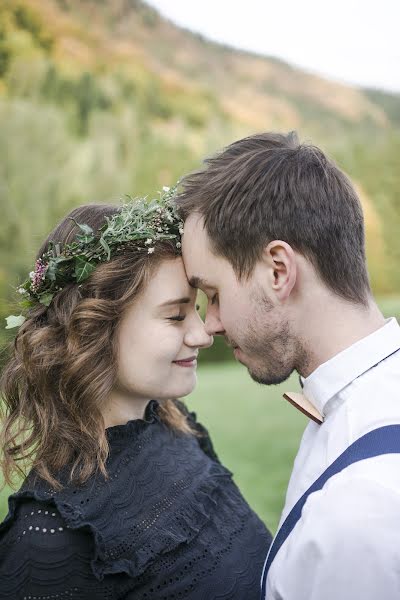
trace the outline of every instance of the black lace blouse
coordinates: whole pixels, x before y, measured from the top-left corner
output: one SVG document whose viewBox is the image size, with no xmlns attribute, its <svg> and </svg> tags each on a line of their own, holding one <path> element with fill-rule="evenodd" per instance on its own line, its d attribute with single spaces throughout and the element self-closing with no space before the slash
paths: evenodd
<svg viewBox="0 0 400 600">
<path fill-rule="evenodd" d="M 19 491 L 9 497 L 9 513 L 0 527 L 0 598 L 10 600 L 112 600 L 116 599 L 139 600 L 258 600 L 262 567 L 271 539 L 269 532 L 244 500 L 226 468 L 219 463 L 207 433 L 195 420 L 195 413 L 188 415 L 191 422 L 203 435 L 199 437 L 177 433 L 166 426 L 158 417 L 158 402 L 150 401 L 143 420 L 133 420 L 107 429 L 110 451 L 107 466 L 110 477 L 108 481 L 96 475 L 81 487 L 67 486 L 59 492 L 50 489 L 47 483 L 30 474 Z M 181 410 L 187 409 L 179 402 Z"/>
</svg>

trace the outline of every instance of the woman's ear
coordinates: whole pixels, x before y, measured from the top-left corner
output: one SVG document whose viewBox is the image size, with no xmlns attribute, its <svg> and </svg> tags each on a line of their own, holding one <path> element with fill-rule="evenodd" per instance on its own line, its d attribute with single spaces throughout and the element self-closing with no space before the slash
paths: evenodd
<svg viewBox="0 0 400 600">
<path fill-rule="evenodd" d="M 274 240 L 267 245 L 263 252 L 264 258 L 270 268 L 268 269 L 270 278 L 269 284 L 277 299 L 282 302 L 286 301 L 295 286 L 297 274 L 297 267 L 295 254 L 291 246 L 287 243 L 280 240 Z"/>
</svg>

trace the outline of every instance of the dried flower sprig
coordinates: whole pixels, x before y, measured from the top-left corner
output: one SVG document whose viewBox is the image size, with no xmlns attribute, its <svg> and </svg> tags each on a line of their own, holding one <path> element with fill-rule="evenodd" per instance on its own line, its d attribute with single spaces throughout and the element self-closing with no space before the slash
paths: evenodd
<svg viewBox="0 0 400 600">
<path fill-rule="evenodd" d="M 68 283 L 81 284 L 90 276 L 99 264 L 110 260 L 111 256 L 122 252 L 127 245 L 133 245 L 138 249 L 152 254 L 158 241 L 168 239 L 176 239 L 176 247 L 179 254 L 181 246 L 181 234 L 183 230 L 183 223 L 177 214 L 174 200 L 177 185 L 171 188 L 164 187 L 158 198 L 153 199 L 128 197 L 128 202 L 122 204 L 117 213 L 110 218 L 106 217 L 106 222 L 96 234 L 89 225 L 75 222 L 79 230 L 74 241 L 70 244 L 62 246 L 54 242 L 50 242 L 48 251 L 36 261 L 34 270 L 29 274 L 29 278 L 17 288 L 22 297 L 20 304 L 22 308 L 28 309 L 38 304 L 49 306 L 54 296 Z M 6 329 L 20 326 L 26 318 L 22 315 L 6 317 L 7 324 Z"/>
</svg>

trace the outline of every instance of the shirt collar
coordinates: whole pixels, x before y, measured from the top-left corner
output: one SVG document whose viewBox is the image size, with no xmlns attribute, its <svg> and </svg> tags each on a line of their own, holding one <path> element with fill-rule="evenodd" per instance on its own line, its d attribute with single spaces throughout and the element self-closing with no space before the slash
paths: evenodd
<svg viewBox="0 0 400 600">
<path fill-rule="evenodd" d="M 325 417 L 325 407 L 328 401 L 354 380 L 383 360 L 400 349 L 400 326 L 395 318 L 386 319 L 385 324 L 376 331 L 355 343 L 321 365 L 306 378 L 301 378 L 304 394 L 320 413 Z"/>
</svg>

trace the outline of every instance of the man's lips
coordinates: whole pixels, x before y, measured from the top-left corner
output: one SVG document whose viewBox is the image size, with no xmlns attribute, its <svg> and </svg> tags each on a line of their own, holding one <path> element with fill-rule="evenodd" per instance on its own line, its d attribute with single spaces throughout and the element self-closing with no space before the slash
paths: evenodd
<svg viewBox="0 0 400 600">
<path fill-rule="evenodd" d="M 240 351 L 240 350 L 239 346 L 230 340 L 225 337 L 225 341 L 228 347 L 232 349 L 233 353 L 235 358 L 238 359 L 238 356 L 237 356 Z"/>
<path fill-rule="evenodd" d="M 234 344 L 230 344 L 230 342 L 228 345 L 233 351 L 238 350 L 240 350 L 239 346 Z"/>
<path fill-rule="evenodd" d="M 240 347 L 236 346 L 237 347 L 233 347 L 233 353 L 236 360 L 243 364 L 246 364 L 243 362 L 243 358 L 242 353 Z"/>
<path fill-rule="evenodd" d="M 225 342 L 226 343 L 228 347 L 232 348 L 232 351 L 240 347 L 234 342 L 226 336 L 224 336 Z"/>
</svg>

